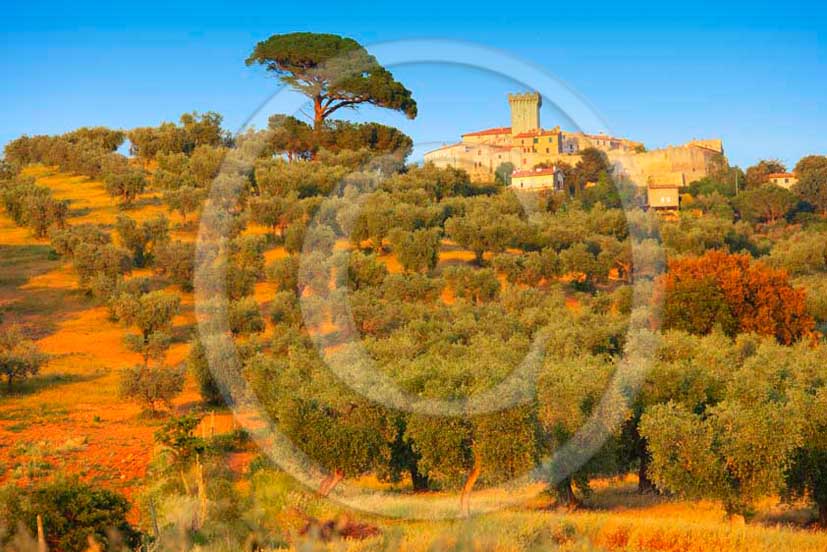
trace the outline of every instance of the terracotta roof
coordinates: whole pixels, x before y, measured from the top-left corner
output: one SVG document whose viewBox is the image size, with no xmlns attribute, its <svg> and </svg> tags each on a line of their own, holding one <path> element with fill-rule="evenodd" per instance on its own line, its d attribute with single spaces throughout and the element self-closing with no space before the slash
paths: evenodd
<svg viewBox="0 0 827 552">
<path fill-rule="evenodd" d="M 551 135 L 555 135 L 560 133 L 559 129 L 553 130 L 536 129 L 534 130 L 528 131 L 515 135 L 515 138 L 521 138 L 530 137 Z"/>
<path fill-rule="evenodd" d="M 769 178 L 795 178 L 795 174 L 787 172 L 788 173 L 771 173 L 766 176 Z"/>
<path fill-rule="evenodd" d="M 557 170 L 553 167 L 551 168 L 528 170 L 520 170 L 512 172 L 512 177 L 523 177 L 544 176 L 554 174 Z"/>
<path fill-rule="evenodd" d="M 490 135 L 511 134 L 511 127 L 496 127 L 498 128 L 493 128 L 462 134 L 462 136 L 475 136 Z"/>
</svg>

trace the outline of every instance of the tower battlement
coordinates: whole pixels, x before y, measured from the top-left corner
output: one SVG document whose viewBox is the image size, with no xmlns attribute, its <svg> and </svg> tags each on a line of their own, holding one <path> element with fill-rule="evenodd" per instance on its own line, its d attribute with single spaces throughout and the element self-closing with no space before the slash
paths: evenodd
<svg viewBox="0 0 827 552">
<path fill-rule="evenodd" d="M 517 135 L 522 133 L 536 130 L 540 128 L 540 109 L 542 102 L 540 94 L 535 92 L 515 94 L 509 94 L 508 99 L 511 111 L 511 127 L 512 135 Z"/>
</svg>

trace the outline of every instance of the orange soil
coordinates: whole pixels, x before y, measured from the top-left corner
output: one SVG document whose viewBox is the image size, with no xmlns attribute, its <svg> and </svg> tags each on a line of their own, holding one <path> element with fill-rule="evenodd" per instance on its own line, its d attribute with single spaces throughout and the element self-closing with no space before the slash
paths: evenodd
<svg viewBox="0 0 827 552">
<path fill-rule="evenodd" d="M 131 497 L 140 484 L 153 453 L 153 435 L 162 421 L 142 416 L 138 405 L 120 399 L 118 395 L 119 374 L 122 369 L 138 362 L 141 358 L 124 347 L 123 338 L 128 329 L 109 320 L 107 310 L 78 291 L 75 276 L 68 263 L 48 259 L 46 248 L 35 259 L 22 265 L 0 267 L 0 307 L 6 310 L 3 322 L 19 324 L 52 359 L 38 377 L 18 388 L 16 393 L 0 399 L 0 481 L 24 485 L 33 478 L 50 477 L 58 472 L 77 474 L 81 479 L 119 490 Z M 72 199 L 70 223 L 92 222 L 111 225 L 119 211 L 98 182 L 82 177 L 51 174 L 43 167 L 28 171 L 37 177 L 40 184 L 49 186 L 58 198 Z M 182 294 L 182 313 L 174 319 L 176 339 L 167 356 L 167 363 L 174 366 L 186 357 L 188 328 L 194 323 L 191 294 Z M 48 241 L 31 239 L 26 229 L 16 227 L 4 216 L 0 215 L 0 254 L 13 254 Z M 164 212 L 175 223 L 178 217 L 169 215 L 157 199 L 149 194 L 139 198 L 137 207 L 125 213 L 140 220 Z M 193 382 L 188 381 L 182 394 L 175 401 L 176 411 L 190 409 L 199 399 Z M 194 233 L 175 232 L 176 239 L 194 239 Z"/>
</svg>

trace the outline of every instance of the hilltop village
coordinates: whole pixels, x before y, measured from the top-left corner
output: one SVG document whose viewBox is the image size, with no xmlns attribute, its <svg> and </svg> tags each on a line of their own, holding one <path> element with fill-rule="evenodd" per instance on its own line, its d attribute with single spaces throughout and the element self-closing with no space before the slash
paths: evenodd
<svg viewBox="0 0 827 552">
<path fill-rule="evenodd" d="M 424 160 L 440 167 L 452 166 L 466 170 L 473 181 L 491 181 L 502 166 L 512 167 L 511 185 L 516 188 L 542 190 L 563 188 L 561 164 L 573 166 L 581 159 L 581 153 L 587 148 L 595 148 L 605 153 L 612 166 L 612 175 L 616 182 L 630 183 L 647 188 L 650 206 L 677 208 L 678 189 L 708 175 L 712 164 L 723 159 L 724 151 L 721 139 L 694 140 L 682 145 L 648 151 L 641 142 L 606 135 L 564 131 L 558 126 L 551 129 L 543 129 L 540 122 L 541 95 L 535 93 L 509 94 L 508 99 L 511 111 L 511 126 L 486 129 L 463 134 L 460 142 L 444 146 L 425 154 Z"/>
</svg>

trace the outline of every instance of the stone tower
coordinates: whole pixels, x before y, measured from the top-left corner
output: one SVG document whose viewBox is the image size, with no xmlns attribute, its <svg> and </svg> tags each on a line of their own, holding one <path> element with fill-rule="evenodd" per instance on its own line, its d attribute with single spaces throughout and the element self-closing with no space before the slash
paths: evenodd
<svg viewBox="0 0 827 552">
<path fill-rule="evenodd" d="M 516 135 L 525 132 L 535 130 L 540 128 L 540 116 L 539 111 L 542 104 L 540 93 L 532 92 L 534 93 L 514 94 L 509 94 L 508 96 L 511 112 L 511 121 L 512 135 Z"/>
</svg>

